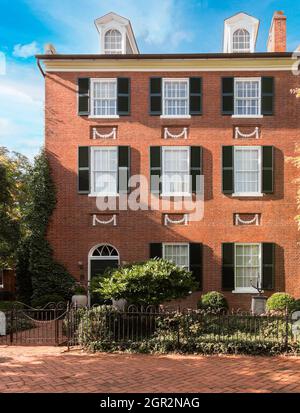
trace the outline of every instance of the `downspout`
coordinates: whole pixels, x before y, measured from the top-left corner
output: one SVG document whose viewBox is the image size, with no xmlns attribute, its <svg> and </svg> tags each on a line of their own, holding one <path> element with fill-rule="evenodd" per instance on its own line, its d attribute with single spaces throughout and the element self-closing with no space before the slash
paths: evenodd
<svg viewBox="0 0 300 413">
<path fill-rule="evenodd" d="M 39 69 L 41 73 L 44 78 L 46 77 L 45 72 L 44 72 L 40 62 L 40 60 L 41 59 L 37 58 L 37 64 Z"/>
</svg>

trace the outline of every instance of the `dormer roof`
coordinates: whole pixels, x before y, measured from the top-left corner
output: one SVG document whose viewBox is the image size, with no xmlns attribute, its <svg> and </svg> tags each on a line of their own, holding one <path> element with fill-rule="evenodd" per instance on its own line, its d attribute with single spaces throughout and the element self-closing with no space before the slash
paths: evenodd
<svg viewBox="0 0 300 413">
<path fill-rule="evenodd" d="M 256 18 L 244 12 L 240 12 L 224 20 L 224 29 L 223 52 L 226 53 L 233 53 L 233 35 L 236 30 L 241 29 L 248 31 L 250 35 L 250 52 L 255 53 L 255 47 L 258 33 L 259 25 L 259 19 Z"/>
<path fill-rule="evenodd" d="M 121 31 L 126 37 L 126 44 L 129 44 L 132 54 L 139 54 L 139 50 L 131 24 L 130 20 L 117 14 L 113 12 L 110 12 L 105 15 L 95 20 L 95 24 L 98 31 L 100 35 L 102 42 L 106 32 L 111 29 L 116 29 Z M 102 51 L 103 53 L 103 48 L 102 46 Z M 102 45 L 103 46 L 103 42 Z"/>
</svg>

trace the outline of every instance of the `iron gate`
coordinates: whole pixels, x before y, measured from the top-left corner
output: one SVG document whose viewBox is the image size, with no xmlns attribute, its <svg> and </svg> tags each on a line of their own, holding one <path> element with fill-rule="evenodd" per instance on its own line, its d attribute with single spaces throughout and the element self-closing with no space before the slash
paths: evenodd
<svg viewBox="0 0 300 413">
<path fill-rule="evenodd" d="M 5 316 L 2 315 L 2 332 L 0 329 L 0 345 L 68 345 L 68 330 L 66 324 L 66 320 L 69 309 L 67 303 L 50 303 L 42 308 L 33 308 L 22 303 L 17 303 L 14 307 L 3 312 Z"/>
</svg>

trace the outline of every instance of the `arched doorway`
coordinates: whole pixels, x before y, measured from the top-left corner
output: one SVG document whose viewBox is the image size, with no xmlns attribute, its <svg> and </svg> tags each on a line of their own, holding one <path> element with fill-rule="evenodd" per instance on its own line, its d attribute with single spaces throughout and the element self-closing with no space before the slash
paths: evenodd
<svg viewBox="0 0 300 413">
<path fill-rule="evenodd" d="M 118 250 L 114 246 L 107 244 L 101 244 L 92 248 L 89 253 L 89 283 L 93 277 L 100 276 L 104 273 L 106 269 L 110 268 L 114 268 L 118 267 L 120 262 L 120 258 Z M 89 305 L 104 303 L 96 297 L 90 294 L 89 297 Z"/>
</svg>

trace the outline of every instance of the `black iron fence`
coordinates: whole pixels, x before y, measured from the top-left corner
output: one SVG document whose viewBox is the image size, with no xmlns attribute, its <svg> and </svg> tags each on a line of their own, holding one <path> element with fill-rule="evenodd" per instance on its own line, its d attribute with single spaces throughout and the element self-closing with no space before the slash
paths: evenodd
<svg viewBox="0 0 300 413">
<path fill-rule="evenodd" d="M 32 308 L 19 303 L 16 307 L 5 311 L 5 330 L 3 330 L 3 315 L 0 314 L 0 345 L 6 344 L 21 345 L 64 345 L 69 347 L 78 345 L 96 349 L 131 348 L 135 346 L 158 348 L 165 348 L 171 351 L 187 347 L 196 349 L 204 343 L 229 343 L 254 344 L 270 346 L 277 345 L 282 349 L 286 349 L 297 340 L 291 314 L 277 314 L 255 315 L 243 312 L 206 312 L 197 310 L 183 310 L 179 311 L 167 309 L 161 310 L 155 307 L 139 308 L 130 305 L 125 311 L 120 311 L 110 306 L 102 306 L 90 308 L 76 308 L 63 303 L 57 304 L 49 304 L 43 308 Z"/>
<path fill-rule="evenodd" d="M 119 348 L 140 344 L 156 346 L 165 344 L 174 349 L 194 343 L 252 343 L 274 345 L 279 345 L 283 348 L 287 348 L 290 344 L 295 342 L 296 338 L 293 334 L 291 314 L 255 315 L 239 312 L 232 313 L 222 312 L 208 312 L 191 310 L 179 311 L 159 311 L 155 308 L 151 307 L 143 309 L 132 306 L 125 311 L 118 311 L 109 307 L 102 307 L 87 309 L 71 310 L 69 314 L 69 345 L 81 345 L 85 347 L 104 348 L 112 344 L 117 344 Z"/>
</svg>

